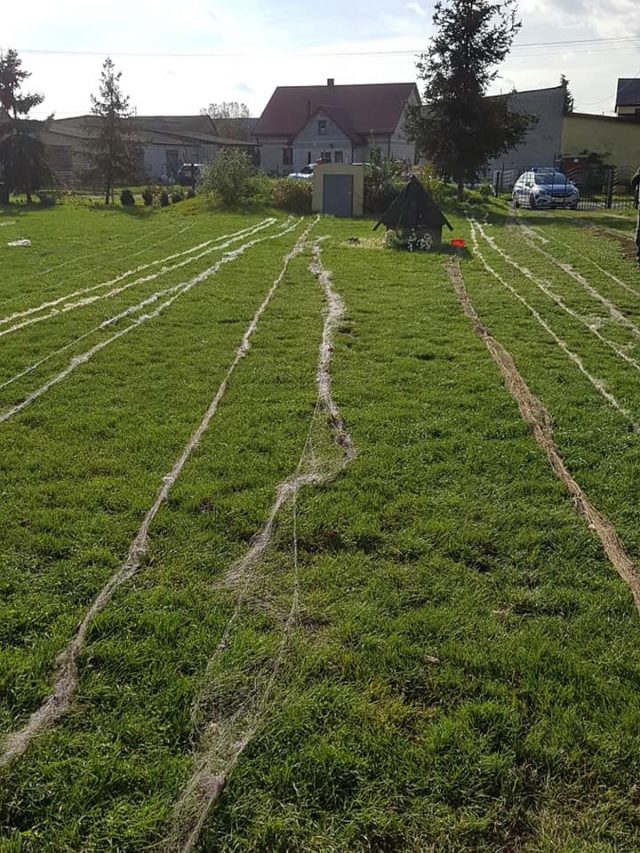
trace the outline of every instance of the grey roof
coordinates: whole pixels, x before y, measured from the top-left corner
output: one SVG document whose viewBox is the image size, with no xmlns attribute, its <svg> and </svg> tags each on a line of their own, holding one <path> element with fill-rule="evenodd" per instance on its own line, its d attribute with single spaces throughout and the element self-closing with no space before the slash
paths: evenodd
<svg viewBox="0 0 640 853">
<path fill-rule="evenodd" d="M 618 83 L 616 101 L 616 107 L 640 107 L 640 78 L 619 78 Z"/>
<path fill-rule="evenodd" d="M 129 126 L 134 137 L 144 143 L 170 146 L 211 144 L 229 146 L 247 146 L 251 143 L 217 136 L 214 128 L 208 116 L 134 116 L 129 119 Z M 52 120 L 48 128 L 49 132 L 84 141 L 98 125 L 100 119 L 92 114 L 77 117 Z"/>
</svg>

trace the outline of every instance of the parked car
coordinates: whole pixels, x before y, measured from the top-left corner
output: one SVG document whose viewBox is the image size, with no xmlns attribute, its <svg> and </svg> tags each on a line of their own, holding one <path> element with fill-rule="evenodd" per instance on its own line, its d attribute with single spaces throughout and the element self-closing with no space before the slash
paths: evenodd
<svg viewBox="0 0 640 853">
<path fill-rule="evenodd" d="M 531 209 L 544 208 L 566 207 L 576 210 L 579 199 L 579 190 L 569 179 L 565 174 L 551 168 L 538 167 L 520 175 L 513 188 L 512 197 L 514 207 L 527 206 Z"/>
<path fill-rule="evenodd" d="M 313 172 L 315 164 L 308 164 L 303 167 L 297 172 L 288 173 L 287 178 L 295 180 L 308 180 L 313 178 Z"/>
<path fill-rule="evenodd" d="M 197 181 L 200 177 L 202 165 L 200 164 L 194 164 L 188 163 L 182 165 L 177 172 L 177 182 L 182 186 L 191 186 L 194 180 Z M 192 172 L 192 165 L 193 167 L 193 175 Z"/>
</svg>

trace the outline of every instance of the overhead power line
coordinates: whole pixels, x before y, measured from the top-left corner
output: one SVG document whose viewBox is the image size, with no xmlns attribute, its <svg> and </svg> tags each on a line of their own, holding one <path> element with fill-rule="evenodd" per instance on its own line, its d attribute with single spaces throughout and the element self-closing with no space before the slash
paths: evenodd
<svg viewBox="0 0 640 853">
<path fill-rule="evenodd" d="M 176 52 L 140 52 L 114 51 L 39 49 L 19 49 L 19 53 L 30 54 L 72 56 L 102 56 L 155 58 L 191 58 L 195 59 L 212 58 L 245 58 L 254 53 L 244 52 L 210 52 L 198 53 Z M 610 45 L 613 50 L 625 44 L 632 46 L 636 44 L 640 45 L 640 36 L 615 37 L 537 42 L 526 42 L 515 45 L 512 50 L 516 52 L 525 49 L 541 49 L 558 48 L 563 49 L 583 46 Z M 425 51 L 423 47 L 414 49 L 390 50 L 334 51 L 290 51 L 290 55 L 313 57 L 369 56 L 394 56 L 415 55 Z"/>
</svg>

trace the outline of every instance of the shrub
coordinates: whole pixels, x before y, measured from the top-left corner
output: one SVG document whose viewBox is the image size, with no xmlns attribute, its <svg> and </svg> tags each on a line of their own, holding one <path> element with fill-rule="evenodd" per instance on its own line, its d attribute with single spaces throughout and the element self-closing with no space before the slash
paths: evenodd
<svg viewBox="0 0 640 853">
<path fill-rule="evenodd" d="M 120 201 L 122 206 L 127 207 L 131 207 L 135 205 L 135 199 L 132 191 L 128 189 L 124 189 L 120 195 Z"/>
<path fill-rule="evenodd" d="M 161 207 L 165 207 L 169 206 L 170 202 L 168 194 L 166 190 L 162 190 L 159 195 L 159 203 Z"/>
<path fill-rule="evenodd" d="M 456 201 L 457 195 L 457 188 L 452 184 L 445 182 L 439 177 L 431 164 L 425 164 L 422 168 L 419 175 L 419 179 L 423 185 L 430 193 L 436 203 L 440 206 L 451 203 Z"/>
<path fill-rule="evenodd" d="M 311 181 L 288 179 L 286 178 L 278 180 L 273 183 L 272 194 L 272 198 L 274 206 L 288 212 L 303 215 L 311 212 L 313 187 Z"/>
<path fill-rule="evenodd" d="M 402 189 L 405 183 L 401 177 L 404 167 L 402 162 L 384 158 L 379 154 L 372 154 L 372 162 L 365 169 L 364 200 L 364 212 L 378 214 L 384 212 Z"/>
<path fill-rule="evenodd" d="M 149 187 L 142 192 L 142 198 L 145 206 L 152 206 L 154 198 L 153 193 Z"/>
<path fill-rule="evenodd" d="M 189 199 L 195 198 L 196 194 L 194 189 L 193 188 L 189 188 L 186 194 L 186 198 Z"/>
<path fill-rule="evenodd" d="M 37 191 L 36 195 L 39 201 L 39 204 L 43 207 L 52 207 L 56 205 L 59 200 L 59 194 L 54 191 Z"/>
<path fill-rule="evenodd" d="M 185 195 L 183 189 L 180 187 L 174 189 L 172 192 L 171 199 L 172 203 L 179 203 L 185 199 Z"/>
<path fill-rule="evenodd" d="M 242 203 L 251 197 L 251 183 L 256 174 L 256 169 L 253 165 L 249 156 L 246 152 L 233 149 L 222 149 L 212 161 L 205 166 L 198 184 L 199 188 L 206 193 L 215 194 L 225 206 L 231 206 Z"/>
</svg>

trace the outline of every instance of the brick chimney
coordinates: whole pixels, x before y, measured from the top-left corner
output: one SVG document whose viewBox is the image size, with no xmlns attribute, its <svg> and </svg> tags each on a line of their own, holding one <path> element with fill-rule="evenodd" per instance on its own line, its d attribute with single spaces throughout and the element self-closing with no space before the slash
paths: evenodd
<svg viewBox="0 0 640 853">
<path fill-rule="evenodd" d="M 328 78 L 327 81 L 327 86 L 329 87 L 333 87 L 335 84 L 335 79 L 333 78 Z"/>
</svg>

